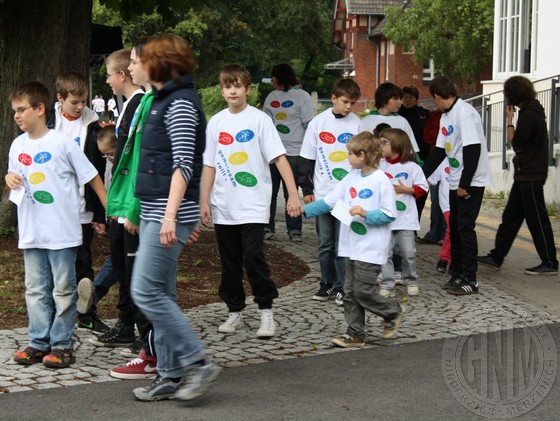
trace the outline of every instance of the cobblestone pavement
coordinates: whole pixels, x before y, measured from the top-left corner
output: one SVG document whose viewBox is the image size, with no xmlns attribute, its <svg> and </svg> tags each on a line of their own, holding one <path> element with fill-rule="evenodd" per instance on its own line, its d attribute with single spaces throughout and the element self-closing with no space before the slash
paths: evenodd
<svg viewBox="0 0 560 421">
<path fill-rule="evenodd" d="M 257 306 L 248 298 L 248 305 L 244 313 L 244 328 L 233 334 L 217 333 L 217 326 L 227 318 L 227 309 L 221 302 L 188 310 L 187 315 L 211 354 L 221 366 L 230 367 L 291 358 L 310 357 L 320 354 L 349 351 L 331 345 L 331 338 L 344 334 L 345 326 L 342 307 L 336 306 L 333 300 L 326 302 L 313 301 L 311 297 L 318 287 L 319 268 L 316 256 L 316 242 L 313 223 L 308 221 L 304 224 L 304 243 L 292 243 L 284 233 L 280 220 L 274 243 L 297 255 L 309 265 L 310 273 L 304 278 L 282 288 L 274 305 L 277 333 L 275 337 L 266 340 L 255 338 L 259 324 Z M 381 339 L 381 319 L 368 314 L 366 347 L 391 346 L 405 343 L 449 337 L 473 326 L 473 318 L 485 319 L 484 329 L 495 330 L 560 322 L 559 318 L 538 307 L 524 302 L 490 285 L 489 279 L 500 276 L 498 272 L 485 272 L 480 277 L 481 289 L 478 295 L 456 297 L 448 294 L 439 287 L 448 279 L 435 271 L 434 266 L 438 247 L 419 245 L 417 255 L 420 295 L 407 298 L 405 287 L 398 287 L 397 297 L 406 307 L 406 318 L 396 339 L 387 341 Z M 118 349 L 96 347 L 88 341 L 91 333 L 75 330 L 77 362 L 68 369 L 51 370 L 39 364 L 28 367 L 17 365 L 12 359 L 13 353 L 27 344 L 27 328 L 0 331 L 0 386 L 12 392 L 70 386 L 99 382 L 120 381 L 109 376 L 109 369 L 127 362 Z M 487 220 L 499 221 L 500 210 L 484 207 Z"/>
</svg>

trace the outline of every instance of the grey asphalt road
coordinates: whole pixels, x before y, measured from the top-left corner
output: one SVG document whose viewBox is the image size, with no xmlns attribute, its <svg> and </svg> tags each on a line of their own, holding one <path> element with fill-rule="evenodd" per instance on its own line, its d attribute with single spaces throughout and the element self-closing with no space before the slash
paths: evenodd
<svg viewBox="0 0 560 421">
<path fill-rule="evenodd" d="M 445 340 L 432 340 L 392 346 L 371 348 L 225 369 L 207 394 L 189 403 L 170 401 L 147 403 L 135 401 L 131 392 L 133 388 L 144 385 L 147 381 L 121 381 L 71 387 L 63 390 L 59 388 L 0 395 L 0 418 L 4 420 L 74 420 L 78 419 L 127 420 L 481 420 L 480 411 L 487 411 L 486 405 L 469 411 L 461 405 L 446 385 L 442 363 Z M 493 361 L 492 370 L 488 370 L 489 385 L 495 384 L 498 388 L 487 393 L 505 394 L 509 392 L 518 397 L 532 388 L 531 381 L 519 375 L 538 372 L 543 359 L 539 349 L 542 345 L 535 337 L 534 331 L 516 329 L 509 333 L 490 333 L 474 339 L 462 348 L 476 355 L 480 350 L 476 344 L 486 344 L 482 359 Z M 531 411 L 514 419 L 525 420 L 558 420 L 560 389 L 557 381 L 544 393 L 537 387 L 516 405 L 520 408 L 531 407 Z M 556 343 L 560 345 L 560 324 L 546 326 Z M 489 408 L 500 400 L 500 396 L 491 398 Z M 551 363 L 557 371 L 557 352 Z M 477 372 L 476 357 L 473 361 L 473 371 Z"/>
</svg>

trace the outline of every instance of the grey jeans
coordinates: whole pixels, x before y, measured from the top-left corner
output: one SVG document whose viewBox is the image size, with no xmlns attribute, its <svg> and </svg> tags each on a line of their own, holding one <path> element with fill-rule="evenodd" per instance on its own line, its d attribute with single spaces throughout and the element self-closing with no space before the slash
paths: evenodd
<svg viewBox="0 0 560 421">
<path fill-rule="evenodd" d="M 380 265 L 347 259 L 346 266 L 344 288 L 345 296 L 343 302 L 345 320 L 348 326 L 347 331 L 347 335 L 363 340 L 365 337 L 365 310 L 369 311 L 385 320 L 392 320 L 399 312 L 399 306 L 396 300 L 384 297 L 379 294 L 376 284 L 377 276 L 380 270 Z"/>
<path fill-rule="evenodd" d="M 391 290 L 395 287 L 393 259 L 393 252 L 402 257 L 402 279 L 404 284 L 408 286 L 417 284 L 416 257 L 416 244 L 414 231 L 410 230 L 396 230 L 392 232 L 389 255 L 387 263 L 382 266 L 382 275 L 381 288 Z"/>
</svg>

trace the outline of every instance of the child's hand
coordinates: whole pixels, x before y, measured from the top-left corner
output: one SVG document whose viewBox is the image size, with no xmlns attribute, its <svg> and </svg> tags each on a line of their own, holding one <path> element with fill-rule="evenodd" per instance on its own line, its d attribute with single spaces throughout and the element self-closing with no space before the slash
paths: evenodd
<svg viewBox="0 0 560 421">
<path fill-rule="evenodd" d="M 200 228 L 198 227 L 196 227 L 194 231 L 191 234 L 187 241 L 187 244 L 192 244 L 198 241 L 200 233 Z"/>
<path fill-rule="evenodd" d="M 301 214 L 301 205 L 299 199 L 299 197 L 295 196 L 289 196 L 286 206 L 286 210 L 289 216 L 293 218 L 299 217 Z"/>
<path fill-rule="evenodd" d="M 204 227 L 209 228 L 211 228 L 212 220 L 212 215 L 211 210 L 208 204 L 201 204 L 200 207 L 201 219 L 201 223 Z"/>
<path fill-rule="evenodd" d="M 409 187 L 408 188 L 405 184 L 404 185 L 400 179 L 397 179 L 397 180 L 399 184 L 397 186 L 396 184 L 394 185 L 395 193 L 397 194 L 413 194 L 415 190 Z M 412 193 L 411 192 L 412 189 Z"/>
<path fill-rule="evenodd" d="M 138 235 L 139 233 L 139 225 L 132 223 L 127 217 L 124 222 L 124 229 L 132 235 Z"/>
<path fill-rule="evenodd" d="M 20 188 L 23 184 L 23 180 L 21 176 L 20 176 L 15 173 L 11 173 L 11 172 L 6 174 L 5 179 L 6 184 L 8 188 L 12 190 L 16 190 Z"/>
<path fill-rule="evenodd" d="M 304 204 L 308 204 L 314 202 L 315 200 L 315 199 L 314 195 L 308 195 L 303 197 Z"/>
<path fill-rule="evenodd" d="M 357 215 L 365 218 L 366 216 L 365 210 L 360 206 L 353 206 L 349 211 L 349 213 L 353 216 Z"/>
</svg>

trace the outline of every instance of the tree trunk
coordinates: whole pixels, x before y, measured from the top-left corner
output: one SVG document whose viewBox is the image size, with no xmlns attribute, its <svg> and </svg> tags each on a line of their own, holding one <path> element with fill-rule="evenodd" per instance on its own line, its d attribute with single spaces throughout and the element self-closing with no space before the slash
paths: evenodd
<svg viewBox="0 0 560 421">
<path fill-rule="evenodd" d="M 51 91 L 53 102 L 55 97 L 55 80 L 60 73 L 72 70 L 77 71 L 89 77 L 89 54 L 91 38 L 92 0 L 53 0 L 49 1 L 19 0 L 4 2 L 1 12 L 0 23 L 0 102 L 0 158 L 0 168 L 4 175 L 7 169 L 9 147 L 13 139 L 20 133 L 15 123 L 8 98 L 11 91 L 17 86 L 30 81 L 37 80 L 45 84 Z M 15 206 L 7 200 L 8 193 L 6 189 L 1 189 L 0 208 L 0 227 L 14 226 L 16 222 L 15 217 Z"/>
</svg>

